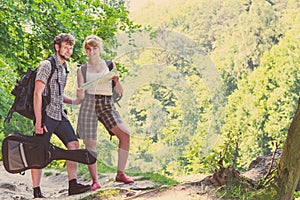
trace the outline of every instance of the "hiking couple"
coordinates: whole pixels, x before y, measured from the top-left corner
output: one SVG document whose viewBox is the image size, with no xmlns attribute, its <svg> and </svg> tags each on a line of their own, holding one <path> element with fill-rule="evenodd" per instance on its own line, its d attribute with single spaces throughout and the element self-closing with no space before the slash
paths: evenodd
<svg viewBox="0 0 300 200">
<path fill-rule="evenodd" d="M 112 96 L 112 80 L 119 93 L 123 93 L 117 72 L 111 79 L 104 82 L 100 82 L 93 84 L 84 92 L 82 88 L 85 82 L 93 81 L 97 77 L 109 73 L 108 67 L 105 61 L 99 56 L 103 50 L 102 40 L 97 36 L 91 35 L 86 38 L 83 45 L 83 49 L 88 57 L 88 63 L 84 76 L 80 67 L 77 71 L 78 88 L 76 92 L 76 100 L 65 95 L 64 90 L 66 84 L 68 71 L 66 61 L 69 60 L 73 52 L 73 48 L 75 44 L 75 39 L 71 34 L 63 33 L 56 36 L 54 40 L 54 47 L 55 53 L 53 56 L 57 67 L 48 83 L 47 81 L 51 71 L 51 65 L 50 61 L 46 60 L 41 61 L 38 67 L 35 84 L 34 95 L 35 134 L 44 134 L 49 140 L 54 132 L 69 150 L 79 149 L 78 137 L 82 139 L 85 145 L 88 150 L 96 151 L 97 141 L 97 125 L 99 120 L 111 135 L 115 135 L 119 140 L 118 159 L 116 181 L 126 183 L 131 183 L 134 181 L 125 175 L 124 171 L 127 161 L 130 142 L 130 133 L 114 106 Z M 101 187 L 98 181 L 97 164 L 87 165 L 92 179 L 92 185 L 83 185 L 77 182 L 77 174 L 78 162 L 66 160 L 66 166 L 69 184 L 68 193 L 70 195 L 83 193 L 90 190 L 95 190 Z M 63 103 L 76 105 L 81 104 L 77 128 L 77 136 L 63 108 Z M 40 188 L 40 184 L 42 175 L 42 169 L 31 169 L 31 173 L 34 198 L 44 198 Z M 46 84 L 50 85 L 51 100 L 50 104 L 46 107 L 45 114 L 42 113 L 42 95 L 49 92 Z"/>
</svg>

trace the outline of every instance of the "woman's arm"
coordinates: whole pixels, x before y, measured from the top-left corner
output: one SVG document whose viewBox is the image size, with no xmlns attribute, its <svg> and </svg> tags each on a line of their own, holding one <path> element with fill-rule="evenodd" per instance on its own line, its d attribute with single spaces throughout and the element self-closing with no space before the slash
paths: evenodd
<svg viewBox="0 0 300 200">
<path fill-rule="evenodd" d="M 84 98 L 84 92 L 82 88 L 83 82 L 84 82 L 82 73 L 81 72 L 81 68 L 78 68 L 77 71 L 77 85 L 78 87 L 76 93 L 76 99 L 73 99 L 69 97 L 64 94 L 63 97 L 63 99 L 64 103 L 69 104 L 77 105 L 81 103 L 81 102 Z"/>
</svg>

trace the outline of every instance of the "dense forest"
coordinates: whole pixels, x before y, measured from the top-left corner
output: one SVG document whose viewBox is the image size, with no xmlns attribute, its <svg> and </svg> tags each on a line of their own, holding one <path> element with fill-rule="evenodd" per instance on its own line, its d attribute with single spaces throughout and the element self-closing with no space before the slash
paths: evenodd
<svg viewBox="0 0 300 200">
<path fill-rule="evenodd" d="M 242 0 L 187 1 L 177 1 L 158 3 L 153 2 L 144 5 L 139 13 L 138 9 L 130 15 L 139 24 L 155 27 L 162 31 L 171 31 L 177 34 L 177 47 L 171 42 L 162 45 L 174 47 L 173 52 L 163 53 L 155 46 L 151 56 L 144 50 L 136 60 L 134 64 L 136 73 L 138 66 L 143 68 L 144 72 L 140 73 L 144 82 L 137 81 L 138 85 L 142 85 L 131 103 L 132 104 L 130 122 L 134 124 L 134 133 L 148 134 L 140 145 L 141 150 L 147 154 L 158 156 L 153 151 L 162 156 L 159 162 L 167 174 L 187 174 L 211 172 L 220 160 L 229 165 L 233 164 L 238 169 L 245 170 L 253 159 L 259 155 L 265 155 L 283 146 L 292 119 L 298 104 L 299 92 L 299 27 L 300 23 L 299 12 L 299 1 L 256 1 Z M 218 98 L 211 88 L 208 78 L 212 70 L 212 65 L 216 66 L 222 90 L 218 90 Z M 193 53 L 182 53 L 185 49 L 181 44 L 182 34 L 186 37 L 185 41 L 193 40 L 196 44 Z M 156 76 L 163 78 L 149 80 L 142 75 L 146 73 L 154 77 L 144 68 L 149 68 L 149 63 L 155 67 L 150 68 L 159 70 Z M 202 60 L 208 58 L 212 61 L 211 68 L 201 69 L 208 65 L 205 61 L 201 63 L 195 59 L 196 52 L 203 56 Z M 157 38 L 161 37 L 167 42 L 171 34 L 158 35 Z M 164 74 L 162 67 L 173 75 Z M 144 46 L 145 39 L 141 39 L 140 46 Z M 178 49 L 183 49 L 178 57 Z M 139 94 L 140 101 L 135 99 Z M 172 79 L 177 75 L 177 81 Z M 145 160 L 150 157 L 140 158 Z M 214 111 L 216 105 L 218 110 Z M 183 96 L 179 91 L 183 91 Z"/>
<path fill-rule="evenodd" d="M 81 52 L 81 44 L 84 37 L 91 33 L 97 34 L 104 39 L 106 46 L 106 58 L 114 59 L 121 73 L 125 89 L 125 95 L 120 103 L 120 107 L 116 106 L 131 129 L 131 153 L 127 169 L 135 171 L 154 171 L 169 175 L 182 175 L 200 173 L 211 173 L 221 159 L 225 165 L 233 165 L 241 171 L 245 170 L 253 159 L 259 155 L 264 155 L 283 147 L 289 127 L 298 105 L 299 94 L 300 34 L 300 2 L 296 0 L 215 0 L 174 0 L 161 3 L 151 2 L 143 5 L 141 9 L 129 14 L 127 2 L 121 1 L 108 1 L 107 4 L 95 3 L 89 5 L 85 2 L 73 1 L 61 5 L 56 1 L 34 1 L 30 3 L 6 1 L 1 3 L 0 42 L 1 56 L 0 118 L 2 122 L 13 100 L 10 91 L 21 73 L 29 66 L 36 66 L 40 60 L 51 54 L 53 37 L 60 32 L 70 32 L 76 36 L 77 42 L 71 65 L 68 89 L 71 95 L 75 95 L 76 83 L 76 67 L 86 59 Z M 103 162 L 112 165 L 116 160 L 109 149 L 116 148 L 117 142 L 114 137 L 111 142 L 107 133 L 100 126 L 99 131 L 99 153 Z M 0 131 L 1 139 L 14 130 L 29 134 L 32 130 L 32 123 L 15 114 L 10 124 L 0 123 Z M 76 126 L 78 107 L 68 107 L 71 121 Z"/>
</svg>

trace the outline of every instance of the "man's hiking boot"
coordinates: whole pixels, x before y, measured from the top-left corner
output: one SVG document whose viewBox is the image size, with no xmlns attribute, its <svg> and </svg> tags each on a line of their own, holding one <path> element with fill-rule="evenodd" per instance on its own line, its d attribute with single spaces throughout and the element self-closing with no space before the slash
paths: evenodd
<svg viewBox="0 0 300 200">
<path fill-rule="evenodd" d="M 33 188 L 33 194 L 34 198 L 45 198 L 42 194 L 40 188 L 41 187 L 35 187 L 37 188 Z"/>
<path fill-rule="evenodd" d="M 133 183 L 134 181 L 134 180 L 128 177 L 123 173 L 124 174 L 121 174 L 117 176 L 116 177 L 116 181 L 118 182 L 122 182 L 126 184 Z"/>
<path fill-rule="evenodd" d="M 40 193 L 36 195 L 34 195 L 34 198 L 47 198 Z"/>
<path fill-rule="evenodd" d="M 84 185 L 78 183 L 70 185 L 68 191 L 68 195 L 71 195 L 80 194 L 91 190 L 91 186 L 89 185 Z"/>
</svg>

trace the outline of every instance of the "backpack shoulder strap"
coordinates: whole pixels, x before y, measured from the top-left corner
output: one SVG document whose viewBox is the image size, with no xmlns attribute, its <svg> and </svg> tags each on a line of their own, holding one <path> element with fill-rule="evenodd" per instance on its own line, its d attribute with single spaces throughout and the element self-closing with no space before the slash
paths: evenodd
<svg viewBox="0 0 300 200">
<path fill-rule="evenodd" d="M 46 59 L 46 60 L 50 61 L 51 65 L 51 72 L 47 82 L 49 82 L 56 68 L 56 64 L 55 60 L 53 56 L 50 57 Z"/>
<path fill-rule="evenodd" d="M 110 60 L 105 60 L 106 63 L 110 71 L 112 70 L 114 66 L 113 67 L 113 62 Z"/>
<path fill-rule="evenodd" d="M 55 60 L 53 56 L 50 57 L 46 59 L 46 60 L 50 61 L 51 65 L 51 72 L 48 78 L 47 82 L 47 86 L 49 93 L 50 95 L 51 93 L 51 91 L 50 84 L 49 84 L 53 74 L 54 74 L 55 69 L 58 70 L 56 66 L 56 64 Z M 59 86 L 60 89 L 60 85 L 57 79 L 57 82 Z M 59 92 L 60 94 L 60 90 L 59 88 Z"/>
<path fill-rule="evenodd" d="M 87 64 L 83 64 L 82 66 L 81 64 L 81 70 L 84 80 L 85 83 L 86 81 L 86 76 L 87 68 Z M 106 63 L 110 71 L 113 69 L 113 62 L 110 60 L 105 60 Z"/>
<path fill-rule="evenodd" d="M 81 64 L 81 70 L 84 80 L 85 83 L 86 81 L 86 76 L 87 68 L 87 64 L 83 64 L 82 66 Z"/>
<path fill-rule="evenodd" d="M 110 60 L 105 60 L 106 63 L 109 69 L 110 72 L 114 67 L 113 62 Z M 113 80 L 112 83 L 113 89 L 115 87 L 115 83 Z"/>
<path fill-rule="evenodd" d="M 57 70 L 57 74 L 58 72 L 58 68 L 56 66 L 56 62 L 53 56 L 50 57 L 45 60 L 48 60 L 50 62 L 51 66 L 51 71 L 49 76 L 47 80 L 47 89 L 49 93 L 48 95 L 49 97 L 51 96 L 51 92 L 50 81 L 55 70 Z M 45 110 L 43 110 L 42 113 L 42 124 L 46 123 L 45 122 Z M 59 95 L 61 95 L 60 86 L 59 82 L 58 81 L 57 79 L 57 83 L 59 87 Z M 35 119 L 34 120 L 35 122 Z"/>
</svg>

